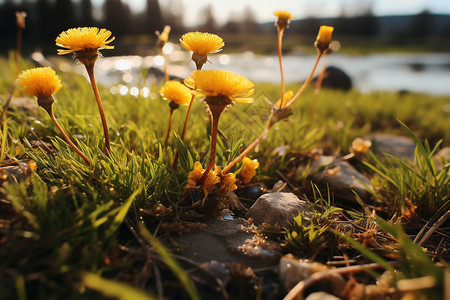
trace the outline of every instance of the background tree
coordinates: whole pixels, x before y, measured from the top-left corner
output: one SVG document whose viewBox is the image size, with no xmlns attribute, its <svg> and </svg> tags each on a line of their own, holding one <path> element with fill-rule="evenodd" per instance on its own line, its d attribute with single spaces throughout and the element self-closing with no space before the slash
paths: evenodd
<svg viewBox="0 0 450 300">
<path fill-rule="evenodd" d="M 209 4 L 209 5 L 205 7 L 203 11 L 201 11 L 200 16 L 201 16 L 199 21 L 200 25 L 198 26 L 198 30 L 202 32 L 208 32 L 212 33 L 217 32 L 217 26 L 213 12 L 213 8 L 211 4 Z"/>
<path fill-rule="evenodd" d="M 103 27 L 107 28 L 117 37 L 123 35 L 132 33 L 133 24 L 132 19 L 133 21 L 132 13 L 128 5 L 124 4 L 121 0 L 106 0 L 104 4 L 105 21 Z"/>
<path fill-rule="evenodd" d="M 94 26 L 93 13 L 92 15 L 93 10 L 91 0 L 81 0 L 80 7 L 80 11 L 81 15 L 79 19 L 83 27 L 84 26 Z"/>
</svg>

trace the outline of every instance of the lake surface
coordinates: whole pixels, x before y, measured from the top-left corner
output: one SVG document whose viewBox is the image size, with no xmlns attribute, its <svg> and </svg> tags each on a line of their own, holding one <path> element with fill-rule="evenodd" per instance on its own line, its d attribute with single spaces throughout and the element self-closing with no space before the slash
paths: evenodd
<svg viewBox="0 0 450 300">
<path fill-rule="evenodd" d="M 354 87 L 363 93 L 378 91 L 405 91 L 450 96 L 450 53 L 425 53 L 423 54 L 376 54 L 361 56 L 351 56 L 336 54 L 329 55 L 327 59 L 327 65 L 339 67 L 348 74 L 352 79 Z M 130 93 L 136 95 L 140 93 L 148 95 L 149 89 L 139 90 L 136 86 L 143 86 L 142 79 L 139 75 L 142 69 L 154 68 L 162 70 L 164 60 L 161 55 L 143 57 L 137 56 L 109 57 L 100 59 L 96 66 L 96 76 L 98 81 L 104 85 L 111 86 L 111 91 L 115 93 L 119 92 L 123 94 Z M 264 56 L 256 55 L 251 52 L 247 52 L 240 54 L 223 54 L 219 53 L 209 55 L 209 61 L 203 69 L 211 69 L 215 68 L 229 71 L 242 75 L 255 82 L 263 82 L 280 83 L 280 78 L 278 60 L 277 56 Z M 306 79 L 314 64 L 316 55 L 287 55 L 283 57 L 284 80 L 288 83 L 302 82 Z M 169 58 L 169 73 L 180 78 L 184 78 L 194 70 L 194 62 L 188 62 L 190 58 L 189 53 L 172 45 L 167 51 Z M 85 69 L 80 66 L 77 70 L 81 72 Z"/>
</svg>

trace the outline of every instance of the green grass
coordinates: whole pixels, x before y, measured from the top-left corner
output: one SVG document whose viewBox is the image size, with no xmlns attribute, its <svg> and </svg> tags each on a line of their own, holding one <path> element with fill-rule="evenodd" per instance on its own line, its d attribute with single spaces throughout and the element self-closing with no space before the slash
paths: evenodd
<svg viewBox="0 0 450 300">
<path fill-rule="evenodd" d="M 104 291 L 105 286 L 112 284 L 111 280 L 131 285 L 136 277 L 149 283 L 131 292 L 144 298 L 143 293 L 158 295 L 156 279 L 141 272 L 145 261 L 141 256 L 123 250 L 144 244 L 153 249 L 151 255 L 162 269 L 180 283 L 180 290 L 189 292 L 191 299 L 199 296 L 182 269 L 167 254 L 166 250 L 141 227 L 141 233 L 135 232 L 135 223 L 144 222 L 151 233 L 156 229 L 160 221 L 171 223 L 180 219 L 192 201 L 184 191 L 188 174 L 195 160 L 205 161 L 209 148 L 207 117 L 203 103 L 195 102 L 191 116 L 186 142 L 182 144 L 173 134 L 166 149 L 162 144 L 167 126 L 169 108 L 166 101 L 140 97 L 111 95 L 105 86 L 100 89 L 111 135 L 112 153 L 109 158 L 102 153 L 103 141 L 101 124 L 91 87 L 85 77 L 58 72 L 64 86 L 56 95 L 54 111 L 62 126 L 91 161 L 91 165 L 86 165 L 62 139 L 46 113 L 39 107 L 36 113 L 18 108 L 8 111 L 8 121 L 1 126 L 2 156 L 20 159 L 32 159 L 38 167 L 28 181 L 17 184 L 4 184 L 1 192 L 5 200 L 0 205 L 13 208 L 5 211 L 1 218 L 12 222 L 1 231 L 0 258 L 0 298 L 90 299 L 108 295 L 119 297 L 128 291 L 128 286 L 117 285 L 117 290 Z M 362 95 L 355 91 L 346 92 L 323 90 L 315 100 L 312 90 L 308 90 L 293 106 L 294 115 L 287 121 L 276 124 L 267 137 L 249 156 L 260 161 L 259 180 L 268 183 L 278 180 L 276 170 L 289 167 L 293 153 L 307 152 L 319 148 L 328 153 L 346 154 L 353 139 L 378 131 L 406 134 L 398 119 L 404 122 L 418 137 L 418 159 L 421 163 L 417 170 L 398 161 L 390 164 L 380 160 L 372 173 L 385 174 L 380 180 L 387 186 L 393 174 L 410 172 L 424 183 L 426 197 L 419 197 L 419 204 L 428 201 L 433 204 L 422 216 L 429 217 L 429 211 L 443 205 L 442 193 L 436 194 L 433 189 L 445 187 L 448 181 L 439 181 L 433 168 L 428 165 L 431 150 L 420 142 L 427 138 L 433 148 L 438 140 L 442 140 L 441 147 L 450 145 L 450 121 L 448 109 L 450 98 L 413 94 L 378 93 Z M 275 102 L 279 97 L 279 85 L 257 83 L 255 90 L 255 102 L 251 104 L 235 104 L 222 115 L 219 127 L 221 133 L 217 163 L 223 167 L 238 154 L 240 150 L 261 133 L 270 114 L 270 107 L 265 99 Z M 7 99 L 14 78 L 12 59 L 0 58 L 0 98 Z M 181 129 L 187 107 L 182 107 L 175 112 L 173 128 L 178 134 Z M 141 211 L 150 211 L 157 206 L 167 208 L 164 216 L 149 217 Z M 177 171 L 171 168 L 176 149 L 180 149 L 181 162 Z M 387 205 L 393 201 L 391 193 L 380 193 L 379 200 Z M 288 152 L 280 156 L 273 150 L 280 146 L 288 146 Z M 318 102 L 314 118 L 310 120 L 309 115 L 313 101 Z M 159 86 L 150 86 L 152 92 L 158 95 Z M 37 141 L 47 142 L 48 146 L 35 146 Z M 301 86 L 293 85 L 286 88 L 296 90 Z M 376 171 L 386 166 L 387 172 Z M 89 284 L 82 283 L 90 277 Z M 16 91 L 16 96 L 25 96 Z M 31 65 L 25 62 L 24 68 Z"/>
</svg>

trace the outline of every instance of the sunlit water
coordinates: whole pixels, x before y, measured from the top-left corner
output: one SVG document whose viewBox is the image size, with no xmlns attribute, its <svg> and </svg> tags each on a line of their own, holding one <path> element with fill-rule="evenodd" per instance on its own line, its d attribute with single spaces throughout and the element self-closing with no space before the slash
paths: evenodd
<svg viewBox="0 0 450 300">
<path fill-rule="evenodd" d="M 336 54 L 329 55 L 327 59 L 327 65 L 339 67 L 352 78 L 353 86 L 363 93 L 378 91 L 405 91 L 450 96 L 450 54 L 441 54 L 425 53 L 423 54 L 377 54 L 362 56 L 351 56 Z M 112 93 L 139 95 L 146 97 L 157 97 L 148 87 L 151 82 L 157 79 L 153 76 L 149 75 L 143 80 L 143 70 L 147 70 L 152 67 L 162 70 L 164 60 L 161 55 L 143 57 L 137 56 L 111 57 L 99 59 L 95 70 L 97 80 L 102 84 L 110 87 Z M 242 75 L 255 82 L 261 82 L 280 83 L 278 57 L 269 55 L 265 56 L 256 55 L 251 52 L 247 52 L 240 54 L 229 54 L 219 53 L 209 55 L 209 61 L 203 69 L 211 69 L 215 68 L 229 71 Z M 312 55 L 285 55 L 283 59 L 284 78 L 287 83 L 303 82 L 312 70 L 316 57 Z M 190 57 L 189 53 L 170 43 L 165 49 L 169 59 L 169 74 L 183 79 L 194 70 L 194 62 L 189 62 Z M 76 71 L 83 72 L 83 67 L 77 67 Z"/>
</svg>

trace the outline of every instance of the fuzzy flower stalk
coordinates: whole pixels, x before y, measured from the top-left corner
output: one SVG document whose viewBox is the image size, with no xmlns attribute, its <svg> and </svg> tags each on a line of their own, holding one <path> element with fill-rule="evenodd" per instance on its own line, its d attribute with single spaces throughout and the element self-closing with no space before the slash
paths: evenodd
<svg viewBox="0 0 450 300">
<path fill-rule="evenodd" d="M 312 71 L 310 75 L 299 90 L 294 96 L 287 104 L 286 107 L 289 108 L 292 104 L 303 92 L 309 84 L 312 79 L 319 62 L 322 56 L 330 51 L 329 46 L 331 41 L 332 35 L 334 28 L 331 26 L 326 26 L 324 25 L 320 27 L 314 46 L 316 47 L 318 53 L 316 61 Z"/>
<path fill-rule="evenodd" d="M 56 119 L 53 113 L 54 94 L 61 89 L 62 85 L 54 70 L 48 67 L 42 67 L 40 68 L 35 68 L 24 71 L 18 76 L 17 83 L 23 87 L 23 92 L 26 94 L 37 97 L 38 105 L 45 109 L 58 129 L 61 133 L 66 141 L 75 152 L 82 157 L 86 164 L 90 164 L 89 160 L 82 151 L 77 148 L 66 134 Z"/>
<path fill-rule="evenodd" d="M 16 13 L 15 11 L 16 17 L 17 36 L 16 41 L 16 75 L 18 74 L 20 67 L 21 56 L 22 50 L 22 37 L 23 29 L 24 31 L 26 25 L 25 20 L 27 13 L 25 12 L 21 12 L 17 11 Z"/>
<path fill-rule="evenodd" d="M 286 11 L 280 10 L 274 12 L 274 15 L 278 18 L 275 24 L 277 28 L 278 36 L 277 40 L 278 50 L 278 56 L 280 68 L 281 78 L 281 102 L 280 106 L 282 107 L 284 104 L 284 100 L 285 86 L 283 70 L 282 63 L 282 39 L 284 31 L 288 26 L 289 28 L 290 20 L 294 18 L 294 16 L 290 13 Z"/>
<path fill-rule="evenodd" d="M 293 97 L 291 91 L 282 94 L 281 98 L 273 107 L 272 115 L 269 119 L 266 127 L 259 137 L 256 138 L 253 142 L 221 171 L 226 174 L 228 172 L 254 148 L 263 139 L 267 136 L 273 125 L 280 121 L 288 118 L 292 114 L 290 107 L 295 100 L 302 94 L 311 81 L 316 69 L 322 55 L 329 51 L 329 45 L 331 41 L 331 36 L 334 28 L 330 26 L 321 26 L 314 46 L 317 48 L 318 54 L 316 62 L 310 75 L 306 81 L 295 95 Z M 276 25 L 286 28 L 289 20 L 284 17 L 285 23 L 281 22 L 281 25 Z M 279 13 L 280 17 L 284 15 L 284 13 Z"/>
<path fill-rule="evenodd" d="M 180 38 L 180 42 L 183 47 L 187 50 L 192 51 L 192 60 L 195 62 L 197 70 L 201 70 L 203 65 L 207 60 L 207 55 L 210 53 L 215 53 L 220 51 L 224 45 L 223 39 L 215 34 L 198 32 L 190 32 L 185 34 Z M 186 116 L 181 136 L 181 140 L 183 141 L 186 133 L 187 124 L 195 95 L 193 95 L 190 102 Z M 193 85 L 192 89 L 196 89 Z"/>
<path fill-rule="evenodd" d="M 56 45 L 65 49 L 58 49 L 58 55 L 73 53 L 75 59 L 85 66 L 92 86 L 101 118 L 105 139 L 106 155 L 111 154 L 109 133 L 101 99 L 98 90 L 94 74 L 94 66 L 96 61 L 101 55 L 99 50 L 104 49 L 112 49 L 115 47 L 108 44 L 116 38 L 111 37 L 111 31 L 104 29 L 99 29 L 95 27 L 82 27 L 80 28 L 73 28 L 63 32 L 56 38 Z"/>
<path fill-rule="evenodd" d="M 184 81 L 186 85 L 191 88 L 195 88 L 195 93 L 203 98 L 211 118 L 212 125 L 211 134 L 211 144 L 209 162 L 199 182 L 202 184 L 210 170 L 213 169 L 215 161 L 216 147 L 219 119 L 220 115 L 227 107 L 235 102 L 250 103 L 254 99 L 249 97 L 254 93 L 254 84 L 244 77 L 227 71 L 210 70 L 199 71 L 195 71 Z M 226 174 L 226 172 L 221 173 Z"/>
<path fill-rule="evenodd" d="M 169 118 L 168 128 L 165 140 L 165 144 L 167 145 L 170 135 L 174 111 L 179 108 L 180 105 L 189 105 L 191 98 L 191 90 L 183 84 L 177 81 L 171 80 L 173 81 L 167 81 L 164 85 L 160 90 L 161 95 L 165 100 L 169 100 L 170 113 Z"/>
<path fill-rule="evenodd" d="M 164 60 L 164 69 L 165 81 L 169 81 L 169 77 L 168 73 L 167 68 L 168 63 L 167 56 L 164 51 L 164 47 L 168 39 L 171 29 L 172 28 L 168 25 L 167 24 L 164 28 L 163 32 L 161 33 L 158 31 L 155 32 L 158 38 L 157 46 L 160 48 L 161 55 L 163 56 Z"/>
<path fill-rule="evenodd" d="M 192 60 L 195 62 L 197 70 L 201 70 L 203 65 L 207 60 L 207 55 L 210 53 L 215 53 L 220 51 L 224 45 L 223 39 L 215 34 L 198 32 L 190 32 L 185 34 L 180 38 L 180 42 L 183 47 L 187 50 L 192 52 Z M 194 102 L 195 94 L 192 95 L 186 114 L 185 120 L 183 126 L 182 132 L 180 137 L 182 141 L 184 141 L 188 122 L 191 110 Z M 175 169 L 178 161 L 178 150 L 171 168 Z M 195 86 L 190 88 L 195 89 Z"/>
</svg>

